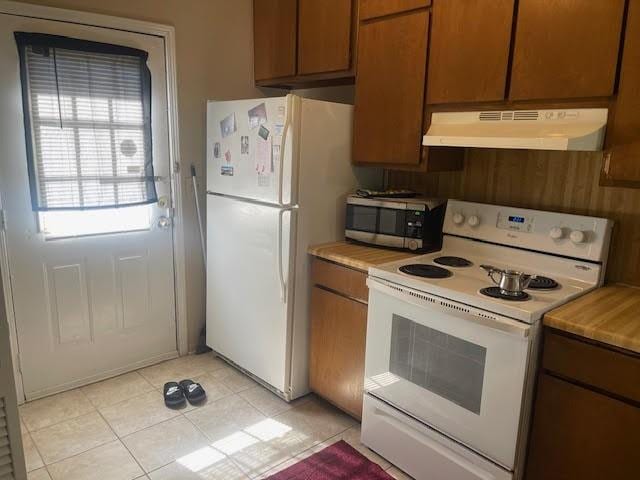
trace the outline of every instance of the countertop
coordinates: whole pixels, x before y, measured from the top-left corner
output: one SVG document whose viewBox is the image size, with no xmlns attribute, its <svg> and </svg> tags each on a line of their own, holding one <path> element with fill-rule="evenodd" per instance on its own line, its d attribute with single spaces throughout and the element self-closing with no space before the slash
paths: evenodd
<svg viewBox="0 0 640 480">
<path fill-rule="evenodd" d="M 382 248 L 368 246 L 344 241 L 315 245 L 308 248 L 308 253 L 317 257 L 359 270 L 366 272 L 369 267 L 416 256 L 416 253 L 407 252 Z"/>
<path fill-rule="evenodd" d="M 635 352 L 640 354 L 640 288 L 614 284 L 593 291 L 546 314 L 543 322 L 547 326 Z"/>
</svg>

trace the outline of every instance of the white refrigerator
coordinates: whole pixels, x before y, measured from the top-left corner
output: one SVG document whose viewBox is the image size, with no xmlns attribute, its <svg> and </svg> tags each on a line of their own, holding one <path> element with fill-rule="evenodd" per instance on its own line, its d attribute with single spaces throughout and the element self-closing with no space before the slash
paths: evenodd
<svg viewBox="0 0 640 480">
<path fill-rule="evenodd" d="M 284 97 L 231 101 L 211 101 L 207 105 L 207 343 L 215 352 L 289 401 L 308 392 L 308 338 L 309 260 L 307 251 L 308 245 L 344 239 L 345 196 L 360 186 L 381 187 L 382 173 L 379 169 L 355 168 L 351 163 L 352 126 L 353 106 L 320 101 L 289 95 Z"/>
</svg>

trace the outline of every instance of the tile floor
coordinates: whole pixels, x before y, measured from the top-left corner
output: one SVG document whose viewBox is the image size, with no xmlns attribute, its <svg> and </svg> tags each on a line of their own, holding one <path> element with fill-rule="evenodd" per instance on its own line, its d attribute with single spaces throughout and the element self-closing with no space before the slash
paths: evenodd
<svg viewBox="0 0 640 480">
<path fill-rule="evenodd" d="M 311 394 L 289 405 L 249 378 L 210 355 L 183 357 L 81 388 L 25 404 L 20 409 L 23 437 L 29 480 L 130 480 L 137 479 L 170 480 L 260 479 L 283 469 L 341 439 L 346 441 L 398 479 L 410 478 L 359 443 L 360 428 L 356 421 Z M 202 384 L 209 394 L 206 403 L 198 407 L 189 406 L 179 410 L 169 410 L 163 404 L 162 387 L 166 381 L 177 381 L 188 377 Z"/>
</svg>

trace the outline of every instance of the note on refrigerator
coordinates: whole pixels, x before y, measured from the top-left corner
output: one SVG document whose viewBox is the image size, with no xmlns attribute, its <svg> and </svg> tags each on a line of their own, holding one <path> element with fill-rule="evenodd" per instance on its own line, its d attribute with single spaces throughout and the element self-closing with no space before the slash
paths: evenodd
<svg viewBox="0 0 640 480">
<path fill-rule="evenodd" d="M 271 172 L 271 139 L 266 140 L 261 137 L 256 138 L 255 156 L 256 172 L 260 175 L 269 175 Z"/>
</svg>

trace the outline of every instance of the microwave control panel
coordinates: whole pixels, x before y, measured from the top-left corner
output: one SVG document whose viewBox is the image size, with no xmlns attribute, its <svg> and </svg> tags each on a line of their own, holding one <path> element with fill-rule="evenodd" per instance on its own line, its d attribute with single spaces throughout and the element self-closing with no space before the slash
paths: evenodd
<svg viewBox="0 0 640 480">
<path fill-rule="evenodd" d="M 425 219 L 425 212 L 417 210 L 406 210 L 405 215 L 406 223 L 405 236 L 411 238 L 422 238 L 423 234 L 423 227 Z"/>
</svg>

